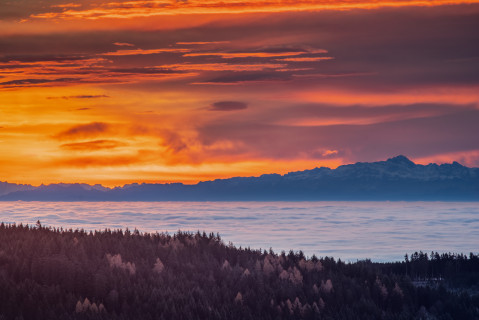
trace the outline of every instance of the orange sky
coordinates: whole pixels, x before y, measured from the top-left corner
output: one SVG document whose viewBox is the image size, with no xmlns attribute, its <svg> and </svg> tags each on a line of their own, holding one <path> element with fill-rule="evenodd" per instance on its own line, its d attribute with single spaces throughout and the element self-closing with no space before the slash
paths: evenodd
<svg viewBox="0 0 479 320">
<path fill-rule="evenodd" d="M 323 166 L 335 167 L 345 163 L 382 160 L 401 153 L 421 163 L 458 161 L 471 166 L 479 166 L 479 85 L 479 34 L 479 1 L 184 1 L 79 1 L 75 2 L 22 0 L 0 5 L 0 181 L 34 184 L 64 182 L 100 183 L 107 186 L 136 182 L 194 182 L 218 178 L 288 172 Z"/>
</svg>

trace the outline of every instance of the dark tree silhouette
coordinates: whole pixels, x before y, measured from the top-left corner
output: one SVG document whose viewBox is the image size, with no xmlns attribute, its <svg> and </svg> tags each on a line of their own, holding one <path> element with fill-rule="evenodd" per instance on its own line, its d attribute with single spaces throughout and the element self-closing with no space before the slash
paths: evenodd
<svg viewBox="0 0 479 320">
<path fill-rule="evenodd" d="M 82 230 L 67 230 L 45 227 L 39 222 L 34 226 L 0 224 L 0 319 L 242 319 L 479 319 L 479 256 L 475 254 L 432 253 L 414 252 L 402 262 L 386 263 L 374 263 L 369 260 L 347 263 L 328 257 L 307 259 L 301 251 L 277 254 L 271 250 L 267 251 L 237 248 L 231 244 L 225 245 L 219 235 L 202 233 L 151 234 L 127 230 L 109 230 L 90 232 Z"/>
</svg>

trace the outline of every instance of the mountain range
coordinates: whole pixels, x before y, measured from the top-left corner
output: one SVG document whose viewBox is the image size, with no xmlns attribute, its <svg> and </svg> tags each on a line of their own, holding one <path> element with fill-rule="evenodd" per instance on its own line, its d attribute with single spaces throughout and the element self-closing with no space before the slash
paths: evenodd
<svg viewBox="0 0 479 320">
<path fill-rule="evenodd" d="M 323 167 L 303 171 L 291 172 L 287 174 L 266 174 L 256 177 L 237 177 L 200 182 L 193 185 L 187 185 L 180 183 L 152 184 L 128 184 L 121 187 L 109 188 L 99 185 L 77 184 L 54 184 L 37 186 L 23 185 L 0 182 L 0 201 L 12 201 L 16 200 L 31 201 L 299 201 L 340 200 L 363 201 L 402 201 L 479 201 L 479 168 L 468 168 L 456 162 L 438 165 L 433 163 L 426 165 L 416 164 L 401 154 L 388 160 L 368 163 L 364 162 L 340 166 L 335 169 Z"/>
</svg>

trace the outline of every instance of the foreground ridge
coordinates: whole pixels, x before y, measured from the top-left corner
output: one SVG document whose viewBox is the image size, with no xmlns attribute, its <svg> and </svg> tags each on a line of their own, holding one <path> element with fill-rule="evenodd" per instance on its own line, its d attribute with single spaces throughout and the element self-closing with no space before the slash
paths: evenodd
<svg viewBox="0 0 479 320">
<path fill-rule="evenodd" d="M 92 232 L 46 228 L 38 222 L 36 227 L 0 224 L 0 319 L 330 319 L 420 319 L 437 317 L 447 319 L 476 319 L 479 315 L 479 255 L 445 254 L 416 252 L 402 262 L 388 263 L 373 263 L 369 260 L 347 263 L 331 258 L 305 257 L 301 251 L 279 254 L 224 244 L 219 235 L 201 233 L 151 234 L 136 231 L 108 230 Z"/>
</svg>

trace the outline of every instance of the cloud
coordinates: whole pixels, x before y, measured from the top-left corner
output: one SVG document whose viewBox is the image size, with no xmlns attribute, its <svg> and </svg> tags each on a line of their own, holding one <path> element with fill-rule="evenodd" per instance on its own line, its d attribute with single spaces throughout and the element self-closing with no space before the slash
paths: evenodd
<svg viewBox="0 0 479 320">
<path fill-rule="evenodd" d="M 176 42 L 176 45 L 202 45 L 219 44 L 226 44 L 231 42 L 229 41 L 192 41 L 188 42 L 182 41 L 184 42 Z"/>
<path fill-rule="evenodd" d="M 88 99 L 105 98 L 109 98 L 109 96 L 107 95 L 78 95 L 76 96 L 69 96 L 65 98 L 69 99 Z M 66 97 L 62 97 L 64 98 Z"/>
<path fill-rule="evenodd" d="M 47 99 L 63 99 L 67 100 L 72 99 L 91 99 L 104 98 L 108 98 L 111 96 L 105 95 L 74 95 L 76 96 L 71 96 L 53 97 L 47 97 Z"/>
<path fill-rule="evenodd" d="M 399 119 L 367 124 L 344 124 L 309 126 L 297 126 L 285 124 L 276 124 L 268 123 L 265 117 L 254 120 L 242 118 L 232 119 L 227 123 L 222 120 L 216 120 L 202 126 L 198 130 L 198 138 L 200 143 L 205 146 L 213 145 L 219 141 L 226 140 L 247 146 L 246 152 L 241 150 L 230 150 L 230 156 L 275 159 L 306 159 L 321 158 L 327 155 L 326 150 L 338 151 L 338 155 L 346 162 L 365 161 L 373 161 L 386 158 L 393 154 L 407 154 L 413 157 L 423 158 L 442 153 L 450 153 L 467 152 L 478 149 L 477 138 L 479 134 L 479 110 L 459 108 L 454 112 L 454 105 L 450 105 L 451 112 L 415 118 Z M 274 115 L 276 110 L 272 109 L 269 114 Z"/>
<path fill-rule="evenodd" d="M 80 151 L 103 150 L 107 153 L 131 151 L 132 158 L 138 150 L 153 148 L 156 153 L 136 167 L 145 175 L 156 176 L 149 165 L 160 162 L 174 165 L 163 170 L 178 173 L 177 163 L 192 165 L 198 161 L 210 166 L 212 172 L 221 166 L 227 170 L 242 161 L 251 163 L 282 162 L 285 169 L 295 170 L 293 161 L 335 159 L 339 162 L 379 160 L 401 152 L 418 158 L 436 154 L 460 154 L 472 148 L 477 131 L 468 119 L 479 120 L 474 110 L 477 102 L 479 33 L 479 6 L 416 7 L 370 10 L 291 12 L 276 14 L 223 14 L 207 18 L 200 16 L 180 16 L 143 20 L 99 20 L 117 9 L 126 14 L 141 13 L 143 8 L 95 7 L 80 1 L 82 7 L 65 9 L 75 11 L 100 10 L 97 21 L 71 20 L 51 20 L 33 21 L 0 28 L 2 53 L 0 57 L 1 99 L 8 116 L 2 119 L 2 144 L 14 154 L 27 154 L 32 146 L 47 158 L 52 156 L 52 145 L 61 156 L 78 156 Z M 0 161 L 11 161 L 2 172 L 30 172 L 38 166 L 37 181 L 48 175 L 37 160 L 30 160 L 22 171 L 7 152 Z M 18 119 L 30 119 L 31 129 L 18 129 L 22 136 L 8 135 Z M 94 166 L 105 159 L 69 158 L 71 164 Z M 248 102 L 250 108 L 246 110 L 213 102 Z M 52 176 L 65 177 L 66 171 L 60 165 L 51 170 Z M 58 141 L 37 141 L 37 137 L 53 133 Z M 100 141 L 128 141 L 128 147 L 110 148 L 115 144 Z M 135 174 L 117 170 L 113 174 L 140 180 Z M 143 134 L 128 131 L 134 124 L 147 128 Z M 43 10 L 32 0 L 28 0 L 28 9 Z M 199 173 L 192 168 L 182 169 L 189 177 Z M 71 121 L 78 121 L 60 128 L 58 122 Z M 113 123 L 102 128 L 90 122 Z M 65 100 L 45 101 L 49 95 Z M 45 8 L 62 14 L 63 9 Z M 128 163 L 123 154 L 118 163 Z M 128 5 L 140 5 L 140 1 L 131 1 Z M 101 97 L 102 93 L 112 94 L 110 98 Z M 339 153 L 326 155 L 328 150 Z M 294 5 L 294 1 L 280 3 Z"/>
<path fill-rule="evenodd" d="M 214 111 L 229 111 L 242 110 L 247 109 L 248 105 L 246 103 L 237 101 L 219 101 L 221 102 L 216 102 L 211 105 L 209 109 L 209 110 Z"/>
<path fill-rule="evenodd" d="M 330 156 L 337 155 L 339 153 L 338 150 L 327 150 L 323 152 L 322 155 L 323 156 L 325 157 Z"/>
<path fill-rule="evenodd" d="M 85 60 L 86 56 L 74 55 L 10 55 L 1 57 L 0 58 L 0 62 L 4 63 L 7 62 L 32 63 L 37 62 L 57 62 L 74 61 L 78 61 Z"/>
<path fill-rule="evenodd" d="M 63 144 L 59 147 L 66 149 L 77 151 L 91 151 L 107 149 L 112 149 L 120 147 L 125 145 L 124 143 L 114 140 L 92 140 L 94 141 L 89 141 L 74 143 Z"/>
<path fill-rule="evenodd" d="M 227 74 L 200 82 L 196 82 L 196 84 L 232 84 L 246 82 L 271 81 L 288 81 L 292 79 L 291 74 L 286 72 L 237 72 Z"/>
<path fill-rule="evenodd" d="M 233 23 L 227 19 L 197 27 L 164 31 L 158 30 L 144 32 L 129 29 L 127 36 L 121 32 L 88 32 L 77 34 L 71 39 L 59 34 L 44 36 L 41 42 L 33 37 L 23 36 L 19 39 L 8 38 L 0 39 L 0 46 L 9 51 L 0 60 L 8 63 L 0 68 L 25 70 L 24 79 L 59 79 L 67 75 L 82 77 L 73 83 L 136 83 L 144 81 L 160 81 L 177 82 L 180 76 L 173 73 L 192 71 L 182 83 L 229 84 L 287 80 L 292 82 L 290 89 L 298 88 L 331 87 L 346 89 L 377 91 L 415 89 L 419 86 L 429 87 L 439 84 L 447 86 L 479 84 L 479 79 L 473 68 L 478 62 L 476 57 L 478 39 L 476 34 L 479 6 L 455 6 L 449 7 L 354 10 L 350 12 L 292 12 L 279 15 L 267 15 L 272 19 L 253 19 L 247 16 L 239 16 Z M 110 50 L 116 39 L 126 39 L 119 44 L 132 43 L 145 49 L 117 47 L 124 50 Z M 19 81 L 17 74 L 1 81 Z M 49 53 L 48 46 L 58 48 L 56 54 Z M 192 39 L 192 34 L 201 41 L 177 41 Z M 40 65 L 42 61 L 50 63 L 47 67 Z M 64 84 L 52 81 L 49 86 Z M 40 86 L 32 83 L 21 86 Z M 27 50 L 39 54 L 26 54 Z M 358 75 L 364 76 L 358 81 Z"/>
<path fill-rule="evenodd" d="M 337 124 L 368 124 L 416 118 L 425 118 L 457 113 L 459 111 L 468 111 L 476 109 L 476 104 L 456 104 L 434 103 L 414 103 L 412 104 L 396 104 L 372 106 L 359 104 L 351 105 L 317 104 L 293 105 L 275 108 L 273 112 L 270 110 L 266 110 L 262 113 L 254 115 L 256 120 L 277 124 L 287 124 L 293 126 L 315 126 Z"/>
<path fill-rule="evenodd" d="M 67 158 L 59 160 L 55 163 L 57 165 L 71 167 L 77 167 L 81 168 L 90 167 L 108 167 L 123 166 L 141 163 L 141 159 L 138 159 L 137 154 L 133 156 L 107 156 L 95 157 L 91 156 L 87 157 L 75 157 Z"/>
<path fill-rule="evenodd" d="M 319 61 L 330 60 L 335 59 L 332 57 L 297 57 L 293 58 L 288 58 L 276 59 L 277 61 L 294 62 L 315 62 Z"/>
<path fill-rule="evenodd" d="M 122 42 L 114 42 L 113 44 L 117 46 L 123 46 L 134 47 L 135 45 L 130 43 Z"/>
<path fill-rule="evenodd" d="M 212 71 L 223 72 L 232 71 L 236 73 L 240 72 L 253 71 L 272 70 L 277 69 L 284 68 L 287 66 L 284 64 L 271 64 L 267 63 L 257 64 L 244 64 L 238 63 L 234 64 L 226 63 L 200 63 L 196 64 L 188 63 L 181 63 L 183 64 L 164 65 L 165 68 L 177 71 Z"/>
<path fill-rule="evenodd" d="M 163 68 L 153 67 L 139 67 L 135 68 L 115 68 L 109 69 L 110 72 L 115 73 L 136 74 L 167 74 L 180 73 L 180 71 L 178 70 L 174 70 L 162 67 Z"/>
<path fill-rule="evenodd" d="M 220 0 L 203 1 L 199 0 L 179 1 L 166 2 L 162 0 L 143 0 L 141 1 L 130 1 L 100 2 L 86 9 L 71 7 L 59 12 L 44 10 L 40 13 L 31 14 L 30 18 L 43 19 L 88 19 L 95 20 L 107 18 L 125 19 L 171 15 L 192 14 L 226 14 L 231 13 L 284 12 L 361 9 L 374 9 L 384 7 L 434 6 L 467 3 L 477 3 L 477 0 L 432 0 L 425 2 L 420 2 L 413 0 L 393 1 L 373 1 L 363 0 L 351 1 L 347 0 L 335 1 L 328 0 L 320 1 L 303 0 L 280 2 L 275 0 L 253 1 L 245 1 L 230 3 Z"/>
<path fill-rule="evenodd" d="M 166 147 L 171 151 L 174 153 L 177 153 L 188 148 L 188 146 L 187 145 L 179 134 L 170 130 L 161 130 L 160 134 L 162 139 L 162 141 L 161 145 Z"/>
<path fill-rule="evenodd" d="M 19 86 L 33 84 L 39 84 L 51 82 L 54 80 L 44 79 L 20 79 L 18 80 L 13 80 L 4 82 L 0 82 L 0 85 L 7 86 Z"/>
<path fill-rule="evenodd" d="M 144 55 L 148 55 L 164 53 L 183 53 L 191 51 L 189 49 L 173 48 L 162 48 L 160 49 L 149 49 L 145 50 L 141 49 L 121 50 L 119 50 L 112 52 L 102 53 L 99 55 L 106 56 L 123 56 Z"/>
<path fill-rule="evenodd" d="M 97 136 L 108 131 L 110 129 L 110 125 L 106 123 L 100 122 L 91 122 L 93 123 L 78 125 L 73 127 L 56 135 L 57 139 L 72 139 L 88 137 Z"/>
<path fill-rule="evenodd" d="M 0 63 L 0 69 L 7 70 L 2 73 L 7 74 L 6 81 L 0 82 L 0 86 L 12 88 L 13 87 L 55 86 L 64 85 L 69 81 L 72 85 L 84 83 L 102 83 L 135 82 L 147 78 L 150 80 L 162 80 L 174 78 L 189 77 L 193 76 L 194 74 L 166 68 L 162 66 L 142 66 L 141 61 L 139 66 L 121 67 L 121 64 L 114 64 L 114 62 L 103 58 L 85 56 L 80 60 L 70 60 L 66 57 L 59 58 L 45 57 L 37 57 L 23 58 L 32 62 L 22 62 L 13 60 L 5 63 Z M 71 98 L 81 99 L 107 97 L 102 95 L 79 95 L 77 96 L 65 96 L 65 99 Z M 66 75 L 73 76 L 77 76 L 77 78 L 67 78 Z M 19 76 L 25 77 L 22 79 L 18 79 Z M 5 61 L 11 58 L 4 58 Z M 8 69 L 12 69 L 11 73 Z"/>
<path fill-rule="evenodd" d="M 65 4 L 61 4 L 55 5 L 51 5 L 52 8 L 77 8 L 82 6 L 81 4 L 69 3 Z"/>
<path fill-rule="evenodd" d="M 61 83 L 77 81 L 80 79 L 72 78 L 58 78 L 56 79 L 22 79 L 6 81 L 4 82 L 0 82 L 0 86 L 9 87 L 27 87 L 31 86 L 55 83 Z"/>
<path fill-rule="evenodd" d="M 294 50 L 279 48 L 272 48 L 269 50 L 250 52 L 207 52 L 187 53 L 182 56 L 187 57 L 191 57 L 214 56 L 218 56 L 224 59 L 243 58 L 255 57 L 256 58 L 265 58 L 282 57 L 299 56 L 305 54 L 327 53 L 327 50 L 321 49 L 306 51 L 299 49 Z"/>
</svg>

